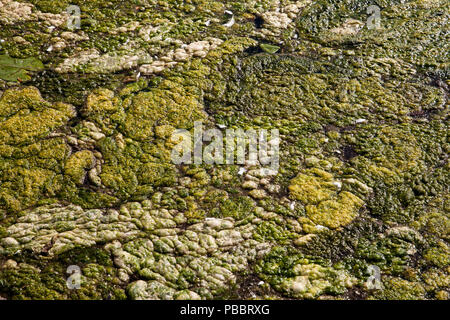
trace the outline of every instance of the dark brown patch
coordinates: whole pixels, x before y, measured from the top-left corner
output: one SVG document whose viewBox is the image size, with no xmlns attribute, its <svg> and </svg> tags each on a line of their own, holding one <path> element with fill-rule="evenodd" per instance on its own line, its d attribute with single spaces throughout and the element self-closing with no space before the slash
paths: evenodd
<svg viewBox="0 0 450 320">
<path fill-rule="evenodd" d="M 343 147 L 341 152 L 342 152 L 341 154 L 344 161 L 348 161 L 354 158 L 354 157 L 358 156 L 358 154 L 354 148 L 354 147 L 350 145 L 347 145 Z"/>
<path fill-rule="evenodd" d="M 343 297 L 344 299 L 349 300 L 366 300 L 368 296 L 368 293 L 364 288 L 360 287 L 354 287 L 350 289 L 343 295 Z"/>
<path fill-rule="evenodd" d="M 437 113 L 438 110 L 436 109 L 431 109 L 427 110 L 417 110 L 410 113 L 407 115 L 415 119 L 427 119 L 429 120 L 432 115 L 436 113 Z"/>
<path fill-rule="evenodd" d="M 262 17 L 261 16 L 257 16 L 254 21 L 255 27 L 258 29 L 262 28 L 264 23 L 264 21 Z"/>
</svg>

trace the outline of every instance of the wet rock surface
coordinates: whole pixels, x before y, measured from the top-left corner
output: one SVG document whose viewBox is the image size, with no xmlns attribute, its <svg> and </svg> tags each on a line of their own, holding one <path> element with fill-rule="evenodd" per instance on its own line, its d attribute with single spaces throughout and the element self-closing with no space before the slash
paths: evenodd
<svg viewBox="0 0 450 320">
<path fill-rule="evenodd" d="M 7 299 L 347 299 L 450 299 L 448 116 L 448 33 L 449 3 L 441 0 L 383 1 L 207 1 L 92 1 L 0 0 L 0 53 L 20 60 L 33 57 L 42 61 L 45 69 L 29 73 L 30 79 L 18 83 L 3 79 L 0 65 L 0 296 Z M 279 129 L 280 169 L 276 172 L 264 171 L 260 162 L 231 165 L 175 165 L 171 160 L 175 129 L 193 130 L 195 121 L 202 121 L 206 128 Z M 76 265 L 81 271 L 80 289 L 69 289 L 67 267 Z M 80 28 L 68 28 L 68 4 L 80 6 Z M 381 17 L 379 28 L 368 28 L 368 6 L 379 5 Z"/>
</svg>

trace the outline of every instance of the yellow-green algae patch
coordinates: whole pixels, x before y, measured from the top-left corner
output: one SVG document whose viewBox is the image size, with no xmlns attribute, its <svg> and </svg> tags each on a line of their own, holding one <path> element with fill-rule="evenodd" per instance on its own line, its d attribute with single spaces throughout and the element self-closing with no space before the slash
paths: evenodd
<svg viewBox="0 0 450 320">
<path fill-rule="evenodd" d="M 0 197 L 3 209 L 16 211 L 34 205 L 45 197 L 55 197 L 62 187 L 62 173 L 63 162 L 70 150 L 63 137 L 56 135 L 50 136 L 51 133 L 67 124 L 68 120 L 75 116 L 75 111 L 72 106 L 61 103 L 52 104 L 43 100 L 36 88 L 32 87 L 27 87 L 20 89 L 11 89 L 4 92 L 0 99 L 0 172 L 1 176 Z"/>
<path fill-rule="evenodd" d="M 75 183 L 79 184 L 79 185 L 83 184 L 86 174 L 86 170 L 91 169 L 94 165 L 96 160 L 94 156 L 91 151 L 87 150 L 83 150 L 75 153 L 71 155 L 68 159 L 65 164 L 65 173 L 73 179 Z"/>
<path fill-rule="evenodd" d="M 33 87 L 28 87 L 19 90 L 11 89 L 4 92 L 0 100 L 0 104 L 1 112 L 0 111 L 1 120 L 0 129 L 2 133 L 0 137 L 0 143 L 4 145 L 22 145 L 31 143 L 46 136 L 55 129 L 62 126 L 71 118 L 75 116 L 75 111 L 73 107 L 69 105 L 61 103 L 57 103 L 51 104 L 43 100 L 38 90 Z"/>
<path fill-rule="evenodd" d="M 349 224 L 358 215 L 358 211 L 364 203 L 362 199 L 351 193 L 346 191 L 339 191 L 340 183 L 333 182 L 333 175 L 320 169 L 315 168 L 305 170 L 305 172 L 299 173 L 297 177 L 291 180 L 291 184 L 289 188 L 291 196 L 296 199 L 301 201 L 306 208 L 306 214 L 314 223 L 334 229 Z"/>
</svg>

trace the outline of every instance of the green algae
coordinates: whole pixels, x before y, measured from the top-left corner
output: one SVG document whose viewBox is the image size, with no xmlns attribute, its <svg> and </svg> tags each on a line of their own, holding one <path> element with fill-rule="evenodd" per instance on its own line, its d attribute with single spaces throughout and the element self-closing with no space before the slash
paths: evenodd
<svg viewBox="0 0 450 320">
<path fill-rule="evenodd" d="M 322 294 L 337 295 L 341 294 L 346 291 L 346 287 L 351 285 L 354 280 L 344 270 L 339 268 L 335 269 L 319 258 L 309 257 L 295 251 L 278 247 L 273 249 L 255 268 L 259 276 L 268 282 L 277 289 L 292 297 L 307 299 L 313 299 Z"/>
<path fill-rule="evenodd" d="M 1 161 L 2 167 L 2 178 L 1 195 L 3 208 L 16 211 L 36 203 L 46 194 L 55 196 L 62 186 L 62 161 L 68 154 L 69 150 L 64 140 L 60 137 L 49 138 L 49 134 L 66 124 L 75 114 L 72 106 L 60 103 L 50 104 L 44 101 L 36 88 L 29 87 L 19 90 L 10 90 L 3 93 L 0 102 L 2 111 L 1 126 L 2 134 L 0 143 L 2 147 Z"/>
<path fill-rule="evenodd" d="M 17 259 L 20 267 L 11 269 L 0 265 L 1 296 L 20 299 L 199 298 L 224 298 L 239 284 L 235 277 L 262 279 L 269 290 L 265 298 L 346 298 L 355 287 L 368 299 L 448 299 L 448 130 L 445 121 L 448 116 L 448 72 L 446 31 L 447 5 L 444 1 L 381 1 L 381 30 L 344 31 L 366 22 L 368 1 L 315 1 L 301 10 L 292 24 L 278 34 L 260 32 L 270 23 L 256 18 L 274 8 L 272 1 L 219 3 L 214 1 L 180 2 L 142 1 L 72 1 L 82 9 L 81 30 L 75 32 L 80 40 L 65 40 L 67 46 L 60 51 L 44 50 L 62 36 L 63 25 L 51 36 L 44 25 L 30 21 L 1 29 L 0 38 L 12 39 L 20 31 L 30 47 L 19 40 L 2 43 L 1 52 L 16 58 L 40 57 L 47 70 L 34 76 L 28 84 L 38 87 L 47 102 L 31 87 L 5 90 L 0 101 L 0 240 L 1 260 Z M 171 134 L 175 129 L 192 129 L 195 120 L 228 127 L 281 129 L 281 163 L 277 177 L 249 177 L 270 195 L 263 199 L 253 199 L 254 192 L 242 188 L 248 173 L 238 174 L 239 166 L 175 166 L 170 162 Z M 95 49 L 101 55 L 127 55 L 126 40 L 132 42 L 131 54 L 160 56 L 179 46 L 210 37 L 228 40 L 202 58 L 192 58 L 154 76 L 141 76 L 126 66 L 105 70 L 90 63 L 76 65 L 68 75 L 50 71 L 82 50 Z M 36 252 L 24 251 L 22 262 L 14 253 L 23 248 L 43 249 L 48 240 L 38 229 L 22 237 L 20 223 L 33 223 L 63 237 L 47 255 L 35 258 Z M 83 277 L 82 291 L 68 291 L 65 285 L 65 269 L 69 264 L 82 265 Z M 39 10 L 58 14 L 66 8 L 67 1 L 29 1 Z M 368 266 L 380 267 L 382 289 L 373 291 L 367 289 Z M 75 214 L 102 215 L 102 224 L 70 217 Z M 237 23 L 232 28 L 226 28 L 225 8 L 233 11 Z M 48 209 L 45 205 L 59 202 L 77 204 L 79 208 Z M 149 26 L 155 27 L 147 36 L 143 35 Z M 12 85 L 1 82 L 2 91 Z"/>
<path fill-rule="evenodd" d="M 70 156 L 67 161 L 65 165 L 65 172 L 76 184 L 81 185 L 84 183 L 85 176 L 86 174 L 85 170 L 90 169 L 94 166 L 95 162 L 95 158 L 91 152 L 87 150 L 83 150 L 85 151 L 80 151 Z"/>
<path fill-rule="evenodd" d="M 2 286 L 0 290 L 0 294 L 5 294 L 8 299 L 36 299 L 40 300 L 55 299 L 123 299 L 126 297 L 119 283 L 114 283 L 114 276 L 116 271 L 112 267 L 112 263 L 110 255 L 104 250 L 93 248 L 78 247 L 61 255 L 57 259 L 39 258 L 37 256 L 25 257 L 15 257 L 18 263 L 17 267 L 7 268 L 2 268 L 0 271 Z M 71 290 L 67 287 L 66 280 L 69 276 L 66 272 L 67 267 L 75 262 L 81 267 L 82 276 L 81 280 L 83 285 L 80 290 Z"/>
</svg>

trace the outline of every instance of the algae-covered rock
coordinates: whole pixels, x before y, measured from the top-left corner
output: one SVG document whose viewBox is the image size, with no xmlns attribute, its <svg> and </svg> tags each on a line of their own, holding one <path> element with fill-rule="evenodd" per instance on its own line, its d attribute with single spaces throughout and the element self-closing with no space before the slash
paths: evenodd
<svg viewBox="0 0 450 320">
<path fill-rule="evenodd" d="M 73 179 L 77 184 L 82 185 L 84 181 L 86 173 L 86 170 L 91 169 L 95 164 L 95 158 L 93 154 L 89 150 L 80 151 L 75 153 L 69 157 L 65 165 L 65 173 Z"/>
<path fill-rule="evenodd" d="M 320 169 L 311 169 L 300 174 L 292 180 L 289 189 L 292 196 L 296 199 L 301 201 L 305 207 L 307 216 L 316 224 L 332 228 L 336 228 L 349 224 L 358 214 L 358 212 L 364 202 L 352 193 L 346 191 L 338 192 L 340 187 L 340 182 L 333 182 L 332 175 Z"/>
<path fill-rule="evenodd" d="M 449 200 L 448 81 L 448 0 L 364 1 L 349 0 L 285 1 L 82 1 L 0 0 L 0 253 L 0 298 L 13 299 L 448 299 L 450 295 L 449 241 L 450 237 Z M 202 122 L 203 129 L 218 134 L 214 146 L 223 142 L 224 150 L 237 139 L 226 136 L 232 130 L 260 132 L 258 142 L 270 131 L 267 145 L 257 149 L 259 159 L 221 164 L 204 160 L 219 157 L 203 135 L 203 163 L 175 163 L 171 154 L 176 146 L 198 143 L 198 122 Z M 276 154 L 277 166 L 265 167 L 265 160 Z"/>
<path fill-rule="evenodd" d="M 0 99 L 0 127 L 1 132 L 0 139 L 1 178 L 0 195 L 3 209 L 16 211 L 34 205 L 45 198 L 50 198 L 56 195 L 63 186 L 62 182 L 63 172 L 63 161 L 68 156 L 70 149 L 62 135 L 54 134 L 59 129 L 66 125 L 69 120 L 76 115 L 74 108 L 69 105 L 61 103 L 52 104 L 43 100 L 38 90 L 33 87 L 27 87 L 20 89 L 11 89 L 4 91 Z"/>
</svg>

